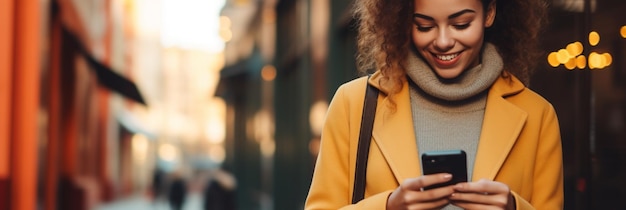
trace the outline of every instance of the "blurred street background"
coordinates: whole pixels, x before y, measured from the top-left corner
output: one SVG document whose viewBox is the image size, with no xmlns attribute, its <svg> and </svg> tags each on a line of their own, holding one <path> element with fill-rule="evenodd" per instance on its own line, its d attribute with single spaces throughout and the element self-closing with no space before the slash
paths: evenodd
<svg viewBox="0 0 626 210">
<path fill-rule="evenodd" d="M 170 209 L 199 210 L 203 209 L 286 210 L 303 208 L 318 150 L 320 132 L 328 104 L 339 85 L 360 76 L 355 67 L 356 22 L 351 13 L 352 0 L 0 0 L 0 210 L 65 210 Z M 550 24 L 541 38 L 545 54 L 529 86 L 553 103 L 559 117 L 563 142 L 565 179 L 565 209 L 626 209 L 626 109 L 626 0 L 548 0 L 550 7 Z"/>
</svg>

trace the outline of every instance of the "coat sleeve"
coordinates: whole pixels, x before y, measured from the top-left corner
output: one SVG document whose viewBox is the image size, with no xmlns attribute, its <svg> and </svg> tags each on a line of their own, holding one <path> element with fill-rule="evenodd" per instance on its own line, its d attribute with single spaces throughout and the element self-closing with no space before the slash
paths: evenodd
<svg viewBox="0 0 626 210">
<path fill-rule="evenodd" d="M 359 126 L 360 122 L 355 120 L 351 122 L 350 109 L 358 109 L 362 110 L 363 97 L 354 97 L 359 94 L 352 91 L 362 91 L 364 96 L 365 88 L 365 84 L 363 83 L 363 88 L 352 88 L 342 85 L 335 94 L 330 104 L 326 115 L 324 127 L 321 136 L 320 150 L 317 158 L 312 180 L 311 184 L 304 208 L 308 210 L 321 209 L 385 209 L 388 196 L 393 191 L 383 192 L 375 195 L 371 195 L 355 205 L 351 205 L 352 184 L 354 169 L 351 164 L 351 157 L 350 139 L 358 139 L 358 136 L 351 136 L 350 131 L 352 126 Z M 355 104 L 360 101 L 361 104 Z M 348 99 L 353 96 L 352 100 Z M 351 105 L 350 102 L 356 103 Z"/>
<path fill-rule="evenodd" d="M 518 210 L 542 209 L 550 210 L 563 209 L 563 171 L 561 138 L 559 126 L 556 114 L 551 104 L 544 110 L 543 117 L 537 154 L 533 176 L 533 190 L 531 199 L 527 201 L 515 193 L 513 193 L 515 197 Z"/>
</svg>

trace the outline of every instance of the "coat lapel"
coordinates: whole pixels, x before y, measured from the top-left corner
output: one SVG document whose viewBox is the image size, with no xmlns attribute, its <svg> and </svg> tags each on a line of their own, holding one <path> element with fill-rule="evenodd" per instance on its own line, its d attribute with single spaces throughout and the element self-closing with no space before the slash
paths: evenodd
<svg viewBox="0 0 626 210">
<path fill-rule="evenodd" d="M 375 144 L 379 148 L 392 171 L 398 183 L 402 183 L 403 179 L 420 176 L 421 172 L 419 162 L 414 130 L 413 126 L 412 119 L 408 88 L 405 82 L 403 89 L 396 98 L 396 111 L 392 112 L 389 108 L 389 101 L 385 99 L 381 100 L 376 115 L 373 132 L 373 137 Z"/>
<path fill-rule="evenodd" d="M 511 80 L 499 78 L 489 92 L 482 130 L 476 158 L 476 162 L 481 163 L 474 166 L 473 176 L 472 180 L 476 181 L 482 178 L 493 180 L 504 162 L 520 133 L 527 119 L 527 113 L 505 100 L 505 97 L 519 93 L 524 89 L 524 85 L 512 76 Z M 413 124 L 409 94 L 408 83 L 404 83 L 403 88 L 396 98 L 396 111 L 392 112 L 388 105 L 389 101 L 383 97 L 379 98 L 379 107 L 377 111 L 372 135 L 376 146 L 379 148 L 390 167 L 398 183 L 402 183 L 403 179 L 421 176 L 421 170 Z M 378 88 L 379 71 L 370 78 L 370 83 Z"/>
<path fill-rule="evenodd" d="M 493 180 L 507 157 L 511 149 L 515 143 L 527 119 L 527 113 L 504 99 L 504 97 L 518 93 L 524 89 L 522 83 L 513 78 L 513 80 L 509 81 L 505 79 L 499 78 L 494 85 L 488 95 L 487 102 L 481 135 L 477 151 L 476 162 L 474 168 L 472 180 L 476 181 L 483 178 Z"/>
</svg>

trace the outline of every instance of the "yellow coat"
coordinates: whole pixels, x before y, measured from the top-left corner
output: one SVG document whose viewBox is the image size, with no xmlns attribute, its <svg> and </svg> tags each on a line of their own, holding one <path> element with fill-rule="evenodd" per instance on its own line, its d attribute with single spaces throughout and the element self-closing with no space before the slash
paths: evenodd
<svg viewBox="0 0 626 210">
<path fill-rule="evenodd" d="M 383 91 L 379 96 L 368 163 L 365 199 L 354 205 L 350 205 L 354 178 L 354 169 L 367 77 L 362 77 L 343 85 L 338 89 L 329 107 L 321 139 L 321 145 L 309 193 L 306 202 L 305 209 L 385 209 L 388 196 L 404 179 L 421 176 L 421 170 L 412 120 L 408 81 L 404 84 L 400 93 L 395 97 L 397 108 L 395 112 L 391 111 L 386 95 Z M 563 209 L 562 148 L 558 120 L 553 106 L 539 95 L 527 88 L 514 77 L 507 79 L 500 77 L 489 90 L 483 124 L 476 157 L 472 180 L 476 181 L 482 178 L 503 182 L 509 186 L 515 197 L 518 210 L 535 209 L 544 210 Z M 377 71 L 368 82 L 377 87 L 381 76 Z"/>
</svg>

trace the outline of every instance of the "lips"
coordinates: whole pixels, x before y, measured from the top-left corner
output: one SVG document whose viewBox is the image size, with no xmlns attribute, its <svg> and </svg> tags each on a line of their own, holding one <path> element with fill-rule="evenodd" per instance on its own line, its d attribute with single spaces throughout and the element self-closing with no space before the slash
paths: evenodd
<svg viewBox="0 0 626 210">
<path fill-rule="evenodd" d="M 446 61 L 450 61 L 457 57 L 460 54 L 458 53 L 454 53 L 456 54 L 444 55 L 436 55 L 436 56 L 439 60 Z"/>
<path fill-rule="evenodd" d="M 446 54 L 434 54 L 433 52 L 434 62 L 435 62 L 437 66 L 444 68 L 454 66 L 459 59 L 461 54 L 460 53 Z"/>
</svg>

